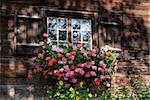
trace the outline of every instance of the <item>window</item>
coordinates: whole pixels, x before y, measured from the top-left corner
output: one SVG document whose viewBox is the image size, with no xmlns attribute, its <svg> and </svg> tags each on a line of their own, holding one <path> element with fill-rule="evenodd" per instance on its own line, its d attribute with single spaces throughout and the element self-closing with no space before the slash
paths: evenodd
<svg viewBox="0 0 150 100">
<path fill-rule="evenodd" d="M 71 42 L 76 45 L 77 44 L 85 43 L 90 49 L 92 46 L 92 39 L 91 35 L 92 31 L 91 24 L 91 20 L 87 19 L 83 19 L 69 18 L 50 17 L 48 17 L 47 20 L 47 33 L 49 34 L 49 38 L 51 41 L 54 47 L 55 46 L 59 46 L 59 47 L 66 44 L 66 43 L 70 41 L 68 40 L 72 40 L 69 42 Z"/>
<path fill-rule="evenodd" d="M 43 32 L 43 29 L 44 31 L 42 24 L 43 26 L 43 18 L 39 16 L 32 16 L 20 15 L 16 15 L 16 24 L 15 29 L 16 27 L 15 31 L 16 29 L 16 41 L 15 39 L 16 45 L 16 54 L 23 55 L 21 54 L 26 54 L 24 55 L 28 54 L 31 55 L 29 54 L 33 55 L 32 54 L 33 49 L 37 46 L 39 46 L 39 44 L 38 44 L 33 41 L 37 36 Z"/>
</svg>

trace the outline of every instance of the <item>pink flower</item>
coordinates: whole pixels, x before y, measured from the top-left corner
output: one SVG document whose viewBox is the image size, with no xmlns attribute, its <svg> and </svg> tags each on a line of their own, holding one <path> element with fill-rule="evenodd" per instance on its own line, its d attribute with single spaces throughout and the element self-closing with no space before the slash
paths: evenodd
<svg viewBox="0 0 150 100">
<path fill-rule="evenodd" d="M 105 56 L 104 54 L 100 54 L 100 55 L 103 59 Z"/>
<path fill-rule="evenodd" d="M 36 57 L 32 57 L 32 59 L 30 60 L 35 61 L 36 59 Z"/>
<path fill-rule="evenodd" d="M 78 48 L 76 46 L 72 46 L 73 50 L 76 50 Z"/>
<path fill-rule="evenodd" d="M 73 45 L 73 43 L 70 43 L 69 46 L 72 47 Z"/>
<path fill-rule="evenodd" d="M 101 65 L 104 69 L 106 66 L 106 64 L 102 61 L 98 62 L 100 63 L 100 67 Z"/>
<path fill-rule="evenodd" d="M 94 81 L 97 86 L 99 86 L 101 84 L 101 80 L 97 78 L 94 80 Z"/>
<path fill-rule="evenodd" d="M 56 47 L 51 49 L 54 51 L 59 52 L 60 52 L 60 48 Z"/>
<path fill-rule="evenodd" d="M 90 73 L 91 72 L 86 72 L 85 76 L 88 78 L 91 76 Z"/>
<path fill-rule="evenodd" d="M 66 58 L 62 58 L 63 64 L 66 64 L 67 60 Z"/>
<path fill-rule="evenodd" d="M 91 67 L 90 62 L 86 62 L 86 68 L 90 68 Z"/>
<path fill-rule="evenodd" d="M 64 75 L 68 78 L 70 75 L 70 73 L 68 72 Z"/>
<path fill-rule="evenodd" d="M 45 33 L 44 32 L 43 37 L 47 38 L 48 36 L 49 35 Z"/>
<path fill-rule="evenodd" d="M 39 51 L 36 49 L 35 51 L 34 49 L 34 54 L 38 54 Z"/>
<path fill-rule="evenodd" d="M 68 77 L 64 77 L 64 80 L 68 80 Z"/>
<path fill-rule="evenodd" d="M 97 70 L 97 66 L 92 66 L 93 71 L 94 70 Z"/>
<path fill-rule="evenodd" d="M 86 51 L 83 49 L 82 48 L 80 52 L 83 53 Z"/>
<path fill-rule="evenodd" d="M 29 75 L 26 77 L 31 78 L 33 77 L 32 74 L 27 74 Z"/>
<path fill-rule="evenodd" d="M 96 76 L 96 73 L 93 71 L 90 72 L 91 76 Z"/>
<path fill-rule="evenodd" d="M 51 58 L 48 56 L 44 59 L 47 61 Z"/>
<path fill-rule="evenodd" d="M 100 79 L 104 79 L 104 75 L 100 75 Z"/>
<path fill-rule="evenodd" d="M 70 71 L 70 76 L 74 76 L 75 72 L 74 71 Z"/>
<path fill-rule="evenodd" d="M 90 38 L 91 36 L 90 32 L 88 35 L 87 33 L 87 37 Z"/>
<path fill-rule="evenodd" d="M 67 72 L 71 71 L 69 70 L 71 69 L 67 66 L 63 66 L 64 70 Z"/>
<path fill-rule="evenodd" d="M 43 74 L 46 75 L 47 73 L 47 71 L 44 71 Z"/>
<path fill-rule="evenodd" d="M 32 71 L 35 73 L 37 73 L 37 70 L 35 69 Z"/>
<path fill-rule="evenodd" d="M 80 72 L 81 68 L 77 68 L 76 67 L 75 72 L 79 73 L 77 72 Z"/>
<path fill-rule="evenodd" d="M 70 53 L 73 55 L 75 55 L 77 51 L 75 50 L 74 50 Z"/>
<path fill-rule="evenodd" d="M 103 74 L 105 71 L 105 69 L 101 68 L 100 72 L 101 71 Z"/>
<path fill-rule="evenodd" d="M 43 69 L 39 67 L 38 69 L 37 67 L 37 72 L 39 72 Z"/>
<path fill-rule="evenodd" d="M 87 55 L 87 53 L 82 54 L 86 57 Z"/>
<path fill-rule="evenodd" d="M 85 71 L 81 69 L 79 72 L 81 75 L 84 75 Z"/>
<path fill-rule="evenodd" d="M 60 72 L 63 72 L 64 70 L 64 68 L 59 69 Z"/>
<path fill-rule="evenodd" d="M 84 64 L 81 64 L 82 69 L 84 66 Z"/>
<path fill-rule="evenodd" d="M 97 53 L 97 50 L 95 49 L 92 50 L 93 53 Z"/>
<path fill-rule="evenodd" d="M 42 45 L 45 43 L 42 41 L 40 41 L 39 44 Z"/>
<path fill-rule="evenodd" d="M 63 55 L 62 54 L 58 54 L 56 55 L 60 58 L 62 58 Z"/>
<path fill-rule="evenodd" d="M 95 63 L 95 61 L 92 61 L 91 64 L 94 65 Z"/>
<path fill-rule="evenodd" d="M 38 54 L 38 55 L 39 60 L 42 56 L 42 54 Z"/>
<path fill-rule="evenodd" d="M 72 79 L 71 81 L 74 83 L 78 82 L 77 81 L 77 79 Z"/>
</svg>

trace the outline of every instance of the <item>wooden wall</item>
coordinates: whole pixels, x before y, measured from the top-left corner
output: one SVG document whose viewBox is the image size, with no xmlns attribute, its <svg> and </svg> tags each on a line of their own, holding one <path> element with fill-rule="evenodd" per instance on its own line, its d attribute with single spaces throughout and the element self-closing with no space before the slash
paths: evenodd
<svg viewBox="0 0 150 100">
<path fill-rule="evenodd" d="M 48 8 L 53 10 L 57 10 L 72 11 L 71 15 L 69 16 L 73 16 L 75 12 L 77 16 L 83 16 L 87 15 L 92 17 L 93 25 L 92 24 L 93 30 L 93 44 L 99 46 L 109 45 L 113 47 L 117 47 L 122 49 L 121 57 L 118 66 L 118 72 L 114 75 L 113 79 L 112 84 L 116 84 L 120 82 L 119 80 L 123 78 L 126 79 L 126 76 L 131 75 L 140 75 L 141 82 L 148 84 L 150 84 L 150 76 L 149 59 L 150 61 L 149 51 L 150 39 L 149 41 L 150 27 L 150 0 L 29 0 L 31 1 L 23 0 L 1 0 L 0 13 L 0 73 L 0 89 L 3 93 L 2 94 L 4 97 L 8 95 L 13 98 L 22 98 L 20 97 L 29 98 L 36 98 L 37 95 L 39 95 L 36 91 L 36 86 L 31 83 L 35 82 L 25 78 L 25 73 L 26 68 L 30 66 L 30 58 L 32 57 L 26 56 L 15 55 L 16 46 L 15 43 L 15 35 L 14 31 L 15 21 L 14 19 L 16 11 L 20 11 L 23 14 L 27 14 L 29 12 L 34 15 L 34 14 L 43 15 L 43 13 L 39 8 Z M 33 7 L 38 8 L 34 11 Z M 41 91 L 40 86 L 37 90 Z M 81 11 L 79 15 L 77 11 Z M 25 93 L 27 90 L 29 94 Z"/>
</svg>

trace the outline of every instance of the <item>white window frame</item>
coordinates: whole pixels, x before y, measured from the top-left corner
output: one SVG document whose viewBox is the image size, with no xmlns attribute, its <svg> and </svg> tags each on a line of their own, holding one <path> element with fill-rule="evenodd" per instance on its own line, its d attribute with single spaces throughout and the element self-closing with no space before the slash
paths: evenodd
<svg viewBox="0 0 150 100">
<path fill-rule="evenodd" d="M 57 35 L 56 40 L 49 40 L 54 43 L 55 41 L 57 43 L 56 46 L 59 46 L 61 42 L 62 44 L 63 42 L 66 43 L 70 42 L 68 41 L 69 39 L 68 35 L 69 31 L 69 27 L 71 30 L 70 29 L 71 33 L 71 41 L 74 45 L 75 43 L 79 44 L 83 44 L 81 43 L 89 44 L 90 45 L 90 49 L 92 49 L 92 20 L 90 19 L 82 18 L 84 19 L 79 18 L 81 19 L 77 18 L 72 18 L 58 17 L 47 17 L 47 32 L 49 35 L 49 29 L 53 29 L 54 28 L 49 28 L 49 18 L 64 19 L 66 19 L 66 29 L 64 29 L 64 31 L 66 31 L 66 40 L 59 40 L 59 30 L 63 30 L 63 29 L 61 29 L 57 28 L 57 33 L 56 37 Z M 91 30 L 90 42 L 83 41 L 83 36 L 81 32 L 83 32 L 82 28 L 78 29 L 77 29 L 80 33 L 81 37 L 81 41 L 76 42 L 74 41 L 73 40 L 73 31 L 75 31 L 75 29 L 73 29 L 72 24 L 72 19 L 76 19 L 80 20 L 80 24 L 82 20 L 89 20 L 90 22 L 90 30 L 91 28 L 90 32 Z"/>
</svg>

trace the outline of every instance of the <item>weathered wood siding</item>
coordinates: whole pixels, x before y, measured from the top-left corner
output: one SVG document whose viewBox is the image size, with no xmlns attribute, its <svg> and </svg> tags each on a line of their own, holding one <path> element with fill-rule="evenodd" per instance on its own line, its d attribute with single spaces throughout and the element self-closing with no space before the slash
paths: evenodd
<svg viewBox="0 0 150 100">
<path fill-rule="evenodd" d="M 80 16 L 84 17 L 87 16 L 92 18 L 93 24 L 92 23 L 93 31 L 93 44 L 100 46 L 108 45 L 119 48 L 123 49 L 120 61 L 118 65 L 118 72 L 114 75 L 112 83 L 113 84 L 119 83 L 122 78 L 126 79 L 127 75 L 135 74 L 136 75 L 140 74 L 141 78 L 141 82 L 148 84 L 150 84 L 150 64 L 149 62 L 150 58 L 149 53 L 150 41 L 149 37 L 150 33 L 150 0 L 1 0 L 0 13 L 0 91 L 3 91 L 3 95 L 8 95 L 14 97 L 18 97 L 19 98 L 23 97 L 28 98 L 34 98 L 34 94 L 33 91 L 39 95 L 33 88 L 34 86 L 28 85 L 34 82 L 25 78 L 25 73 L 26 68 L 30 66 L 30 62 L 29 61 L 31 57 L 27 56 L 21 56 L 15 54 L 16 46 L 15 41 L 16 35 L 14 32 L 15 21 L 14 19 L 16 10 L 21 12 L 19 13 L 26 14 L 29 12 L 34 15 L 42 15 L 46 17 L 40 9 L 47 7 L 51 9 L 64 11 L 74 11 L 65 16 Z M 59 13 L 59 11 L 56 13 L 53 10 L 53 14 L 59 14 L 62 16 L 65 15 L 64 12 Z M 29 94 L 24 95 L 25 91 L 29 91 Z M 33 7 L 37 7 L 36 11 L 34 11 Z M 15 92 L 11 94 L 11 89 L 15 91 Z M 19 94 L 21 89 L 23 94 Z M 80 13 L 76 12 L 80 10 Z M 26 89 L 22 87 L 28 87 Z"/>
</svg>

